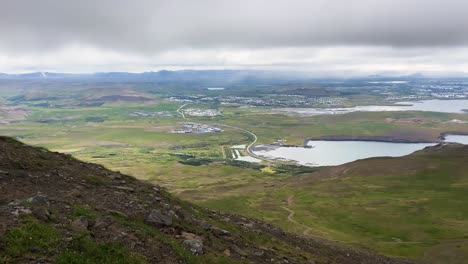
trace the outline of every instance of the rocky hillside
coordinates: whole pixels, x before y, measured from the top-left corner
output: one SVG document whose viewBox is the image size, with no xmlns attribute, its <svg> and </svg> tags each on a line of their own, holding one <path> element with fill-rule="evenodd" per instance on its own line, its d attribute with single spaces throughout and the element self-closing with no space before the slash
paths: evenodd
<svg viewBox="0 0 468 264">
<path fill-rule="evenodd" d="M 404 260 L 394 259 L 372 253 L 351 249 L 325 241 L 312 240 L 286 233 L 279 229 L 260 221 L 201 208 L 177 199 L 161 188 L 106 169 L 100 165 L 83 163 L 67 155 L 50 152 L 44 149 L 28 146 L 9 138 L 0 136 L 0 263 L 352 263 L 409 263 Z"/>
</svg>

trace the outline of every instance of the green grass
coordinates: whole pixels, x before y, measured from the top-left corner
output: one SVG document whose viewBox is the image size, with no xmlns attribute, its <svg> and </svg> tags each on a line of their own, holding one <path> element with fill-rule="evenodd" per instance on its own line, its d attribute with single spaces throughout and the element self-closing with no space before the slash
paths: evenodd
<svg viewBox="0 0 468 264">
<path fill-rule="evenodd" d="M 98 243 L 86 237 L 74 238 L 70 246 L 55 259 L 55 263 L 60 264 L 133 264 L 140 264 L 147 263 L 144 258 L 135 254 L 129 252 L 125 246 L 112 243 Z"/>
<path fill-rule="evenodd" d="M 87 217 L 87 218 L 92 220 L 96 219 L 97 215 L 96 211 L 92 210 L 91 208 L 80 206 L 79 205 L 74 207 L 73 215 L 71 215 L 75 218 L 77 218 L 81 216 Z"/>
<path fill-rule="evenodd" d="M 48 225 L 39 223 L 39 222 L 32 220 L 27 220 L 26 223 L 19 227 L 9 230 L 0 240 L 4 247 L 4 253 L 11 258 L 25 257 L 29 255 L 47 255 L 53 253 L 59 243 L 61 236 L 55 229 Z"/>
<path fill-rule="evenodd" d="M 36 220 L 26 218 L 21 226 L 8 230 L 4 237 L 0 237 L 0 242 L 2 246 L 0 252 L 0 260 L 3 263 L 17 263 L 30 257 L 37 257 L 46 258 L 53 261 L 53 263 L 96 264 L 121 264 L 146 263 L 143 257 L 129 251 L 125 246 L 114 243 L 99 243 L 86 236 L 74 236 L 72 242 L 66 244 L 62 240 L 62 235 L 52 225 L 41 223 Z M 83 215 L 92 216 L 94 213 L 88 209 L 77 207 L 73 215 L 79 216 Z"/>
</svg>

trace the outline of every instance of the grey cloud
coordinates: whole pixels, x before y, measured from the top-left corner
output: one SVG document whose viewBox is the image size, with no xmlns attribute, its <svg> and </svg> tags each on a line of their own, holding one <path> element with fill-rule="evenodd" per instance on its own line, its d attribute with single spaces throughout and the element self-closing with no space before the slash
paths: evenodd
<svg viewBox="0 0 468 264">
<path fill-rule="evenodd" d="M 305 47 L 339 45 L 359 45 L 403 47 L 422 47 L 463 46 L 468 44 L 468 19 L 465 14 L 468 9 L 468 1 L 464 0 L 291 0 L 201 0 L 193 1 L 169 0 L 165 1 L 135 0 L 2 0 L 0 4 L 0 52 L 11 54 L 28 52 L 35 53 L 56 49 L 67 45 L 80 44 L 121 52 L 135 53 L 156 53 L 179 48 L 244 48 Z"/>
</svg>

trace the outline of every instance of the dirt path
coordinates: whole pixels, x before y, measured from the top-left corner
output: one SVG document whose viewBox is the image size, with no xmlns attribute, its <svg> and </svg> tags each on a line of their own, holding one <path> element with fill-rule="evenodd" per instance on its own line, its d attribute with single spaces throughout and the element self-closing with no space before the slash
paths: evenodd
<svg viewBox="0 0 468 264">
<path fill-rule="evenodd" d="M 322 238 L 322 237 L 315 236 L 310 234 L 310 231 L 312 231 L 312 228 L 298 222 L 294 219 L 295 211 L 289 208 L 287 208 L 294 204 L 294 196 L 292 195 L 287 197 L 287 203 L 288 207 L 283 206 L 282 207 L 280 207 L 289 212 L 289 214 L 287 218 L 289 222 L 290 222 L 300 227 L 305 229 L 304 230 L 302 233 L 303 235 L 315 237 Z"/>
<path fill-rule="evenodd" d="M 285 206 L 280 207 L 290 213 L 288 214 L 287 220 L 295 225 L 300 227 L 304 229 L 302 233 L 303 235 L 315 238 L 323 239 L 342 243 L 350 243 L 350 241 L 347 241 L 335 240 L 321 236 L 313 235 L 309 233 L 314 229 L 298 222 L 294 219 L 295 211 L 289 208 L 290 206 L 294 205 L 294 195 L 292 195 L 287 197 L 287 207 Z M 379 243 L 392 244 L 419 244 L 424 242 L 418 241 L 389 241 L 387 242 L 381 242 Z M 327 233 L 323 232 L 321 233 L 325 234 Z"/>
<path fill-rule="evenodd" d="M 287 218 L 289 222 L 294 223 L 296 225 L 300 226 L 301 228 L 305 228 L 305 229 L 302 233 L 303 235 L 310 236 L 314 236 L 309 234 L 309 232 L 313 229 L 309 227 L 300 223 L 299 223 L 293 218 L 295 214 L 295 211 L 290 209 L 286 207 L 281 207 L 285 210 L 289 212 L 289 214 Z"/>
<path fill-rule="evenodd" d="M 311 231 L 314 230 L 314 229 L 306 225 L 302 224 L 298 222 L 294 219 L 295 211 L 289 208 L 288 207 L 291 206 L 294 204 L 294 196 L 292 195 L 287 198 L 287 199 L 288 208 L 285 206 L 280 207 L 290 213 L 289 214 L 287 218 L 289 222 L 293 223 L 295 225 L 300 227 L 304 229 L 302 233 L 302 235 L 313 238 L 317 238 L 317 239 L 330 241 L 337 242 L 345 244 L 350 243 L 350 241 L 344 241 L 331 239 L 324 236 L 319 236 L 311 234 Z M 319 231 L 325 235 L 328 233 L 321 231 Z"/>
</svg>

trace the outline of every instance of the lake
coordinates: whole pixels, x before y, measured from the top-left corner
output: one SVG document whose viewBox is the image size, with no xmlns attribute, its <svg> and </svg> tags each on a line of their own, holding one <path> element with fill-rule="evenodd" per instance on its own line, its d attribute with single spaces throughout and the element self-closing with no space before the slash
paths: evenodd
<svg viewBox="0 0 468 264">
<path fill-rule="evenodd" d="M 378 106 L 374 105 L 366 106 L 358 106 L 346 108 L 288 108 L 276 109 L 277 111 L 297 113 L 304 115 L 338 114 L 344 114 L 354 112 L 367 112 L 390 111 L 426 111 L 450 113 L 467 113 L 462 110 L 468 110 L 468 100 L 440 100 L 436 99 L 434 100 L 430 100 L 407 102 L 399 102 L 393 105 L 387 106 Z"/>
<path fill-rule="evenodd" d="M 444 141 L 447 142 L 452 142 L 464 144 L 468 145 L 468 135 L 446 135 Z"/>
<path fill-rule="evenodd" d="M 313 148 L 293 147 L 285 147 L 269 146 L 264 149 L 260 146 L 260 150 L 254 150 L 254 154 L 268 158 L 293 161 L 303 165 L 314 166 L 332 166 L 346 163 L 365 158 L 386 156 L 391 157 L 397 157 L 407 155 L 426 147 L 436 145 L 436 143 L 398 143 L 370 141 L 335 141 L 317 140 L 315 141 L 309 141 L 307 144 Z M 468 144 L 468 136 L 456 135 L 447 135 L 446 142 L 455 142 L 464 144 Z"/>
</svg>

